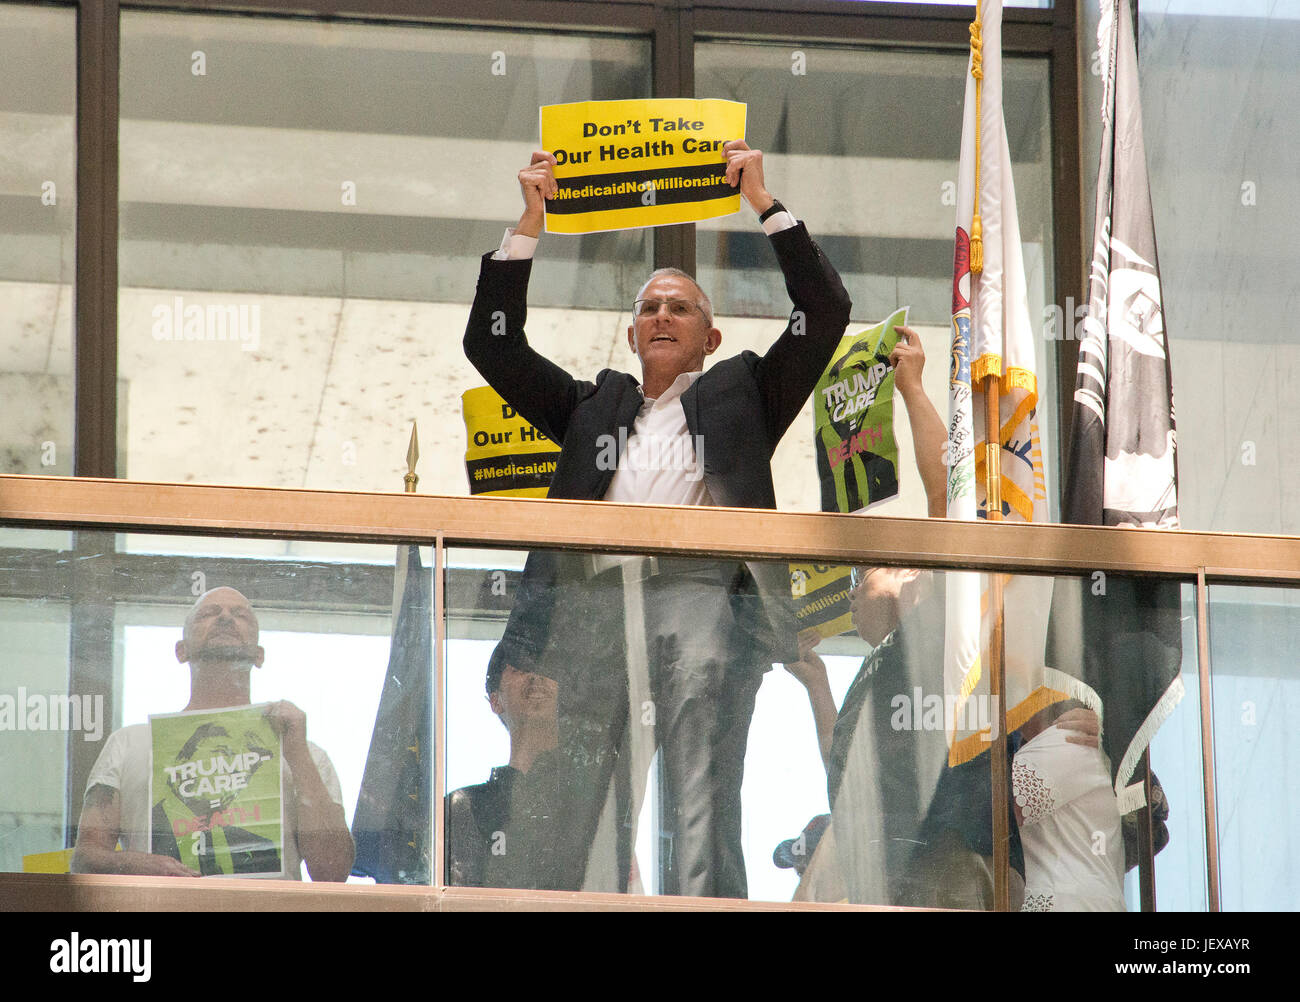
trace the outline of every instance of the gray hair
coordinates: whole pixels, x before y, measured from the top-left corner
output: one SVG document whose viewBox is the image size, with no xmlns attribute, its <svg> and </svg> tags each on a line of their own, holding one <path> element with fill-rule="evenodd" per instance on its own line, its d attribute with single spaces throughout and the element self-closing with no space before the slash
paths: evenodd
<svg viewBox="0 0 1300 1002">
<path fill-rule="evenodd" d="M 709 326 L 713 327 L 713 315 L 711 301 L 693 276 L 680 269 L 673 267 L 667 267 L 654 270 L 644 283 L 637 294 L 636 299 L 640 300 L 644 295 L 646 288 L 656 279 L 662 277 L 676 277 L 685 279 L 695 287 L 699 297 L 696 304 L 704 314 Z"/>
</svg>

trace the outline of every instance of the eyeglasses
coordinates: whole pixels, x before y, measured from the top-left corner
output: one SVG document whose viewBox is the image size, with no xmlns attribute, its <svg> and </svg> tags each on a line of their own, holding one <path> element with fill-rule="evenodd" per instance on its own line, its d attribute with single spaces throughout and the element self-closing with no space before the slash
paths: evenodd
<svg viewBox="0 0 1300 1002">
<path fill-rule="evenodd" d="M 686 299 L 655 299 L 647 298 L 636 300 L 633 305 L 633 313 L 635 317 L 647 317 L 657 315 L 662 305 L 667 305 L 670 315 L 679 318 L 687 318 L 697 311 L 708 320 L 702 308 L 698 304 Z"/>
<path fill-rule="evenodd" d="M 850 591 L 856 591 L 874 573 L 882 568 L 878 567 L 864 567 L 854 566 L 850 568 Z"/>
</svg>

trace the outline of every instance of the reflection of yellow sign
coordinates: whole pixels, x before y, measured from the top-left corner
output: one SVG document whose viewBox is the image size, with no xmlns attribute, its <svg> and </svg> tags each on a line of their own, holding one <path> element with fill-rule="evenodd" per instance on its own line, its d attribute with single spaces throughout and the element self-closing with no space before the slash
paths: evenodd
<svg viewBox="0 0 1300 1002">
<path fill-rule="evenodd" d="M 822 638 L 835 637 L 852 629 L 849 598 L 849 570 L 848 566 L 801 564 L 790 563 L 791 595 L 794 601 L 796 618 L 800 630 L 815 628 Z"/>
<path fill-rule="evenodd" d="M 573 234 L 690 222 L 739 212 L 740 193 L 725 180 L 724 142 L 745 138 L 746 104 L 722 100 L 661 99 L 651 100 L 595 101 L 541 107 L 541 145 L 556 156 L 557 196 L 546 202 L 546 231 Z"/>
<path fill-rule="evenodd" d="M 483 495 L 545 498 L 559 455 L 559 447 L 514 411 L 490 386 L 468 389 L 462 396 L 462 407 L 467 433 L 466 465 L 471 495 Z"/>
<path fill-rule="evenodd" d="M 71 861 L 74 850 L 70 848 L 42 853 L 27 854 L 22 857 L 24 873 L 69 873 Z"/>
</svg>

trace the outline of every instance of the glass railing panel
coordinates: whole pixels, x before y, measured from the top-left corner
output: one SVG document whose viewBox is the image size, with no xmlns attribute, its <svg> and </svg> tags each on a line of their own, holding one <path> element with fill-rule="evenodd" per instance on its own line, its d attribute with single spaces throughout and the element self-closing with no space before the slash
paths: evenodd
<svg viewBox="0 0 1300 1002">
<path fill-rule="evenodd" d="M 325 561 L 251 560 L 220 536 L 205 536 L 201 553 L 171 556 L 123 552 L 112 533 L 77 532 L 72 549 L 0 548 L 0 614 L 5 621 L 0 689 L 0 738 L 5 779 L 0 865 L 3 869 L 175 875 L 235 875 L 327 880 L 370 879 L 431 882 L 431 814 L 432 552 L 406 545 L 388 547 L 389 563 L 376 565 L 370 548 L 357 546 L 357 559 Z"/>
<path fill-rule="evenodd" d="M 1172 736 L 1152 757 L 1176 820 L 1157 822 L 1166 861 L 1161 882 L 1184 881 L 1180 907 L 1204 906 L 1198 756 L 1178 740 L 1199 732 L 1194 687 L 1183 680 L 1184 665 L 1195 665 L 1195 636 L 1184 637 L 1183 583 L 1003 575 L 997 600 L 988 575 L 894 566 L 851 568 L 741 560 L 532 551 L 470 553 L 448 550 L 447 757 L 449 883 L 468 885 L 976 908 L 993 907 L 992 861 L 999 845 L 1012 859 L 1012 907 L 1140 908 L 1124 879 L 1138 864 L 1139 757 L 1152 733 Z M 991 743 L 999 702 L 989 692 L 988 608 L 1005 608 L 1004 706 L 1009 730 L 1005 843 L 994 842 Z"/>
<path fill-rule="evenodd" d="M 1215 791 L 1221 907 L 1233 911 L 1291 911 L 1300 906 L 1300 876 L 1293 859 L 1300 830 L 1300 808 L 1288 793 L 1294 786 L 1293 764 L 1300 746 L 1290 719 L 1300 697 L 1300 672 L 1295 661 L 1300 639 L 1300 601 L 1294 588 L 1212 585 L 1209 590 L 1211 681 L 1214 737 Z"/>
</svg>

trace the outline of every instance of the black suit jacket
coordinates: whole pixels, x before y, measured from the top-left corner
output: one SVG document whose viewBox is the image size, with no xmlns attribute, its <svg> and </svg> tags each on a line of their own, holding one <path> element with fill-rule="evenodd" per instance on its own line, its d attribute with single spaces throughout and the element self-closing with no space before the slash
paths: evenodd
<svg viewBox="0 0 1300 1002">
<path fill-rule="evenodd" d="M 715 504 L 729 507 L 776 508 L 770 462 L 774 450 L 825 369 L 849 321 L 851 301 L 836 272 L 812 240 L 803 223 L 770 236 L 794 309 L 784 332 L 762 357 L 749 350 L 713 364 L 680 398 L 693 441 L 703 441 L 704 483 Z M 524 332 L 531 259 L 499 261 L 485 256 L 464 339 L 464 352 L 479 372 L 516 411 L 562 447 L 548 497 L 595 501 L 604 497 L 614 473 L 608 462 L 598 462 L 602 448 L 620 441 L 620 431 L 630 437 L 643 400 L 636 377 L 611 369 L 601 370 L 594 382 L 576 379 L 530 347 Z M 779 638 L 793 620 L 788 614 L 789 586 L 783 565 L 754 565 L 772 629 Z M 559 572 L 553 559 L 546 568 L 531 556 L 519 600 L 548 603 L 541 591 L 553 592 Z M 782 654 L 793 653 L 793 633 L 781 640 Z M 532 618 L 549 623 L 549 615 Z M 535 628 L 535 645 L 543 641 Z"/>
</svg>

